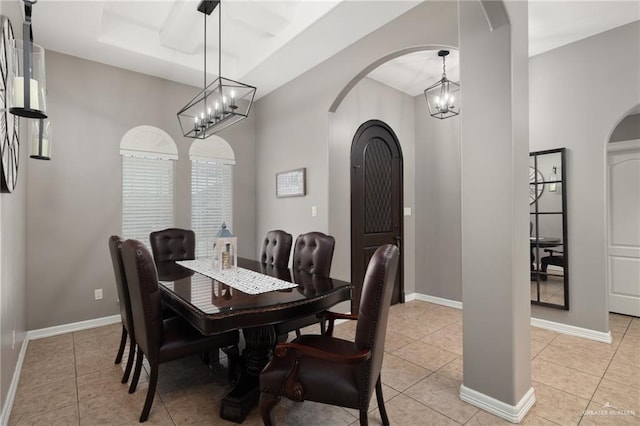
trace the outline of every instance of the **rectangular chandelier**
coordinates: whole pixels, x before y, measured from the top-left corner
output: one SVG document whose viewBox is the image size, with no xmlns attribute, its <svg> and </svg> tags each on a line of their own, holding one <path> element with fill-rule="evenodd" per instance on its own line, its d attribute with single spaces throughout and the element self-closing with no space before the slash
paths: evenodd
<svg viewBox="0 0 640 426">
<path fill-rule="evenodd" d="M 255 95 L 256 87 L 222 77 L 218 77 L 187 104 L 183 109 L 178 112 L 178 117 L 184 137 L 204 139 L 234 124 L 248 116 Z"/>
<path fill-rule="evenodd" d="M 256 87 L 222 77 L 221 72 L 221 2 L 217 0 L 202 0 L 196 10 L 204 14 L 204 89 L 183 107 L 177 114 L 183 135 L 190 138 L 204 139 L 240 121 L 248 116 L 256 91 Z M 218 78 L 208 85 L 206 83 L 207 68 L 206 53 L 206 41 L 207 15 L 211 14 L 218 7 L 219 21 L 218 32 Z"/>
</svg>

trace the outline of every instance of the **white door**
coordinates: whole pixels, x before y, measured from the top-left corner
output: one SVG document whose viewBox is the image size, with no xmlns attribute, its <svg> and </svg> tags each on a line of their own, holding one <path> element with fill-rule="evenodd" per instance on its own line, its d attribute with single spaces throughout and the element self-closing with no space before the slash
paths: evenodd
<svg viewBox="0 0 640 426">
<path fill-rule="evenodd" d="M 608 201 L 609 235 L 608 248 L 609 290 L 609 310 L 613 312 L 636 316 L 640 316 L 640 140 L 610 143 L 608 147 Z"/>
</svg>

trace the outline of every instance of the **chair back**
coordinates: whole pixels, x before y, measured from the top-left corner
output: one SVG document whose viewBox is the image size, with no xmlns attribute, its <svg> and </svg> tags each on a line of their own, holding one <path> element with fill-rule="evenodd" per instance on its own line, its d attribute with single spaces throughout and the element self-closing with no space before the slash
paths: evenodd
<svg viewBox="0 0 640 426">
<path fill-rule="evenodd" d="M 129 334 L 133 335 L 134 330 L 133 328 L 130 297 L 129 292 L 128 285 L 125 274 L 122 256 L 122 248 L 123 240 L 118 236 L 110 236 L 108 243 L 115 277 L 121 317 L 123 325 Z"/>
<path fill-rule="evenodd" d="M 191 260 L 195 258 L 195 233 L 191 230 L 176 228 L 170 228 L 159 231 L 150 232 L 150 242 L 155 262 L 159 264 L 162 262 L 184 260 Z"/>
<path fill-rule="evenodd" d="M 311 232 L 298 236 L 295 243 L 293 256 L 293 267 L 294 271 L 303 271 L 312 274 L 318 274 L 326 277 L 330 277 L 331 266 L 335 243 L 334 237 L 318 232 Z"/>
<path fill-rule="evenodd" d="M 292 243 L 292 235 L 282 230 L 273 230 L 268 232 L 264 240 L 260 259 L 262 263 L 273 266 L 276 268 L 287 268 L 289 263 L 290 254 Z"/>
<path fill-rule="evenodd" d="M 369 398 L 376 384 L 382 365 L 389 309 L 399 261 L 399 250 L 395 245 L 387 244 L 377 249 L 370 260 L 367 268 L 363 283 L 354 343 L 358 351 L 367 349 L 371 349 L 371 357 L 368 364 L 368 374 L 364 373 L 364 379 L 368 379 L 369 383 L 363 383 L 367 391 L 365 396 Z"/>
<path fill-rule="evenodd" d="M 142 242 L 135 240 L 126 240 L 123 244 L 122 251 L 125 273 L 129 287 L 132 315 L 136 342 L 147 357 L 150 363 L 158 361 L 159 348 L 162 344 L 163 334 L 163 321 L 161 313 L 161 299 L 156 268 L 151 254 Z"/>
</svg>

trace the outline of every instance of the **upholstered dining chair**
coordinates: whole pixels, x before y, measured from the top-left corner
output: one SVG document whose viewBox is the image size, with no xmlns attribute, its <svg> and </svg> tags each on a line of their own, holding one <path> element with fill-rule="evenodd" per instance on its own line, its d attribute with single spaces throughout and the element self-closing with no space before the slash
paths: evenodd
<svg viewBox="0 0 640 426">
<path fill-rule="evenodd" d="M 334 236 L 326 235 L 320 232 L 310 232 L 298 236 L 295 243 L 293 255 L 293 271 L 305 271 L 312 274 L 318 274 L 326 277 L 330 276 L 332 260 L 335 244 Z"/>
<path fill-rule="evenodd" d="M 195 258 L 195 233 L 191 230 L 176 228 L 169 228 L 163 230 L 151 232 L 149 237 L 154 260 L 157 266 L 165 262 L 172 262 L 180 260 L 191 260 Z"/>
<path fill-rule="evenodd" d="M 260 261 L 265 264 L 279 268 L 288 268 L 289 261 L 292 243 L 292 235 L 282 230 L 273 230 L 268 232 L 263 242 Z"/>
<path fill-rule="evenodd" d="M 137 358 L 130 393 L 134 391 L 142 369 L 142 355 L 146 357 L 151 368 L 147 393 L 143 409 L 139 421 L 143 422 L 147 420 L 154 398 L 160 364 L 195 354 L 203 353 L 220 348 L 229 348 L 229 353 L 238 353 L 237 346 L 240 333 L 236 330 L 212 336 L 204 336 L 179 316 L 163 320 L 161 314 L 160 293 L 156 268 L 151 254 L 141 242 L 134 240 L 128 240 L 123 243 L 122 252 L 125 272 L 129 288 L 134 332 L 137 345 Z"/>
<path fill-rule="evenodd" d="M 304 272 L 321 276 L 326 277 L 330 276 L 331 267 L 335 244 L 335 237 L 319 232 L 311 232 L 297 236 L 293 252 L 293 272 Z M 287 334 L 291 331 L 295 331 L 297 337 L 300 337 L 300 329 L 313 324 L 321 322 L 320 318 L 315 315 L 296 319 L 275 325 L 276 335 L 283 336 Z"/>
<path fill-rule="evenodd" d="M 367 411 L 374 388 L 383 425 L 390 425 L 384 404 L 380 374 L 382 366 L 389 308 L 398 265 L 399 251 L 397 247 L 389 244 L 378 248 L 369 262 L 363 283 L 361 299 L 357 315 L 347 314 L 325 313 L 329 324 L 326 335 L 304 335 L 290 342 L 276 344 L 274 356 L 260 374 L 260 394 L 259 407 L 263 422 L 267 426 L 274 425 L 273 409 L 283 395 L 294 401 L 312 401 L 359 410 L 360 425 L 368 425 Z M 353 342 L 331 336 L 335 319 L 357 320 L 355 339 Z"/>
<path fill-rule="evenodd" d="M 548 256 L 541 257 L 541 270 L 540 277 L 542 281 L 546 281 L 548 277 L 547 274 L 547 269 L 549 265 L 552 265 L 560 267 L 565 268 L 564 252 L 560 250 L 549 248 L 551 249 L 544 249 L 544 252 L 548 253 Z"/>
<path fill-rule="evenodd" d="M 123 240 L 118 236 L 111 236 L 108 243 L 114 272 L 117 290 L 122 326 L 122 332 L 120 344 L 115 361 L 115 365 L 121 363 L 128 336 L 129 338 L 129 353 L 125 370 L 120 383 L 127 383 L 133 365 L 136 345 L 132 320 L 130 297 L 122 259 L 122 248 Z"/>
</svg>

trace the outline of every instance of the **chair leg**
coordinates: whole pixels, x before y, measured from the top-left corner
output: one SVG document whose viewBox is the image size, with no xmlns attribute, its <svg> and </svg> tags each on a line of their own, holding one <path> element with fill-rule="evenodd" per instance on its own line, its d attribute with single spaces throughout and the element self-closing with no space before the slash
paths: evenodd
<svg viewBox="0 0 640 426">
<path fill-rule="evenodd" d="M 384 402 L 382 390 L 381 379 L 380 374 L 376 384 L 376 395 L 378 406 L 379 411 L 381 416 L 382 422 L 384 426 L 389 426 L 389 421 Z"/>
<path fill-rule="evenodd" d="M 367 409 L 360 408 L 359 413 L 360 426 L 368 426 L 368 414 Z"/>
<path fill-rule="evenodd" d="M 280 400 L 279 396 L 268 393 L 260 393 L 259 404 L 259 408 L 262 419 L 264 426 L 275 426 L 275 421 L 273 415 L 272 410 L 275 406 Z"/>
<path fill-rule="evenodd" d="M 148 418 L 150 412 L 154 397 L 156 388 L 158 375 L 159 365 L 151 366 L 151 369 L 147 394 L 146 396 L 145 403 L 141 415 L 139 419 L 140 422 L 145 422 Z"/>
<path fill-rule="evenodd" d="M 297 338 L 299 338 L 301 336 L 300 329 L 296 329 L 295 332 Z"/>
<path fill-rule="evenodd" d="M 541 273 L 539 274 L 542 281 L 547 281 L 547 270 L 548 264 L 549 263 L 545 262 L 546 258 L 543 258 L 541 264 Z"/>
<path fill-rule="evenodd" d="M 142 369 L 143 355 L 142 348 L 138 347 L 136 359 L 136 363 L 133 377 L 129 389 L 129 393 L 135 392 Z"/>
<path fill-rule="evenodd" d="M 121 362 L 125 347 L 127 338 L 127 331 L 124 325 L 122 327 L 122 332 L 120 344 L 115 361 L 115 364 L 120 364 Z"/>
<path fill-rule="evenodd" d="M 136 344 L 134 338 L 130 334 L 129 345 L 130 345 L 128 358 L 124 373 L 122 378 L 121 383 L 127 383 L 133 366 L 135 355 Z"/>
</svg>

